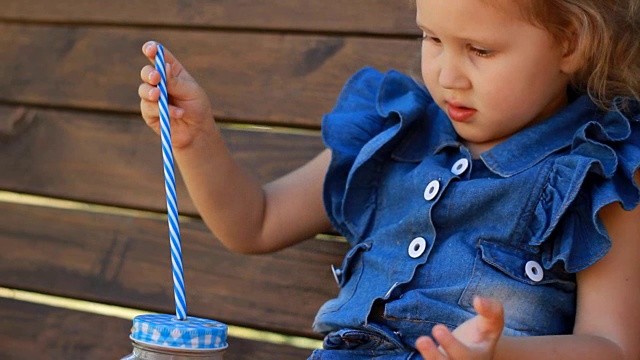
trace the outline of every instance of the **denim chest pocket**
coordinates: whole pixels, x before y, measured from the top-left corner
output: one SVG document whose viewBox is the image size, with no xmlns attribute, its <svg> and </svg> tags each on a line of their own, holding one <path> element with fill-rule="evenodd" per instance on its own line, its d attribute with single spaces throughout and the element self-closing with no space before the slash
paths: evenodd
<svg viewBox="0 0 640 360">
<path fill-rule="evenodd" d="M 370 250 L 372 245 L 372 241 L 368 240 L 360 243 L 351 248 L 344 257 L 342 265 L 337 271 L 338 275 L 337 276 L 338 284 L 342 289 L 348 280 L 354 276 L 354 272 L 358 273 L 357 269 L 355 269 L 360 258 L 362 253 Z"/>
<path fill-rule="evenodd" d="M 337 311 L 353 297 L 363 271 L 362 260 L 363 253 L 370 250 L 372 246 L 372 241 L 368 240 L 360 243 L 350 249 L 345 256 L 341 267 L 334 270 L 334 275 L 338 284 L 341 289 L 337 298 L 331 300 L 323 305 L 319 312 L 322 314 Z"/>
<path fill-rule="evenodd" d="M 502 302 L 505 312 L 505 334 L 524 335 L 565 334 L 572 332 L 575 316 L 575 293 L 576 289 L 575 276 L 565 272 L 562 268 L 542 269 L 541 254 L 480 239 L 477 246 L 478 250 L 470 279 L 460 298 L 459 303 L 466 311 L 475 312 L 472 305 L 474 296 L 491 297 Z"/>
</svg>

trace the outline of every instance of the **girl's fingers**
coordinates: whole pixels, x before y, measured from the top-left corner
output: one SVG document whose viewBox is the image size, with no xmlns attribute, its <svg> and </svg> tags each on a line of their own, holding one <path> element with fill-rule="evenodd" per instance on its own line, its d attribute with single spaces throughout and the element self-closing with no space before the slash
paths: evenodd
<svg viewBox="0 0 640 360">
<path fill-rule="evenodd" d="M 475 310 L 481 315 L 487 318 L 494 320 L 498 320 L 503 318 L 503 308 L 502 304 L 498 301 L 494 299 L 488 298 L 476 297 L 473 303 Z"/>
<path fill-rule="evenodd" d="M 159 111 L 157 98 L 155 101 L 151 101 L 143 99 L 141 99 L 140 107 L 142 116 L 146 123 L 150 125 L 158 121 L 159 117 Z M 181 119 L 184 115 L 184 109 L 177 107 L 173 105 L 169 105 L 169 115 L 171 119 Z"/>
<path fill-rule="evenodd" d="M 445 356 L 441 353 L 437 346 L 431 338 L 427 336 L 422 336 L 416 340 L 416 345 L 415 343 L 416 348 L 425 359 L 430 360 L 446 360 Z"/>
<path fill-rule="evenodd" d="M 437 325 L 432 329 L 432 334 L 441 347 L 448 356 L 453 359 L 463 359 L 467 357 L 468 351 L 467 347 L 457 339 L 447 327 L 443 325 Z"/>
<path fill-rule="evenodd" d="M 195 81 L 177 59 L 173 56 L 171 52 L 165 48 L 164 54 L 165 64 L 165 71 L 167 79 L 167 88 L 171 96 L 180 99 L 192 99 L 196 96 L 203 96 L 199 92 L 201 90 Z M 153 41 L 149 41 L 143 47 L 143 52 L 154 65 L 147 65 L 140 71 L 141 78 L 144 82 L 156 86 L 161 80 L 160 72 L 155 69 L 155 57 L 158 45 Z"/>
<path fill-rule="evenodd" d="M 138 92 L 139 97 L 143 100 L 154 102 L 157 102 L 159 98 L 160 92 L 158 88 L 145 83 L 141 83 L 139 87 Z"/>
<path fill-rule="evenodd" d="M 171 105 L 169 107 L 169 111 L 171 119 L 180 119 L 182 118 L 184 114 L 184 110 L 181 108 Z"/>
<path fill-rule="evenodd" d="M 148 58 L 151 63 L 155 65 L 155 57 L 157 53 L 157 46 L 158 44 L 154 41 L 149 41 L 143 45 L 142 50 L 143 54 Z M 164 47 L 164 59 L 166 64 L 172 64 L 175 69 L 175 74 L 177 77 L 183 68 L 180 62 L 173 55 L 170 50 Z"/>
<path fill-rule="evenodd" d="M 143 43 L 142 50 L 143 54 L 153 63 L 155 63 L 155 58 L 157 51 L 157 43 L 154 41 L 149 41 L 144 44 Z"/>
<path fill-rule="evenodd" d="M 142 81 L 149 84 L 153 86 L 157 86 L 161 79 L 161 76 L 159 72 L 155 70 L 155 66 L 147 65 L 142 68 L 140 75 Z"/>
<path fill-rule="evenodd" d="M 207 98 L 204 92 L 172 54 L 170 51 L 165 48 L 164 53 L 165 67 L 167 83 L 167 89 L 170 103 L 169 108 L 169 115 L 171 120 L 184 119 L 185 109 L 175 105 L 186 104 L 190 106 L 190 113 L 195 107 L 197 112 L 199 105 L 206 102 Z M 151 41 L 143 44 L 142 51 L 153 64 L 144 66 L 140 71 L 140 75 L 143 82 L 139 87 L 138 94 L 141 100 L 140 107 L 143 118 L 148 125 L 156 130 L 158 126 L 159 113 L 158 106 L 158 101 L 160 97 L 160 91 L 157 87 L 161 80 L 161 72 L 155 69 L 155 58 L 158 48 L 158 43 Z"/>
<path fill-rule="evenodd" d="M 177 98 L 184 99 L 191 99 L 197 96 L 199 89 L 189 76 L 180 76 L 181 68 L 171 63 L 166 63 L 165 69 L 167 80 L 167 87 L 170 91 L 171 95 Z"/>
<path fill-rule="evenodd" d="M 152 102 L 142 99 L 140 105 L 141 110 L 141 114 L 144 120 L 148 125 L 152 125 L 159 121 L 158 102 Z"/>
<path fill-rule="evenodd" d="M 480 331 L 487 340 L 493 341 L 499 338 L 503 330 L 504 324 L 504 310 L 502 305 L 498 300 L 487 298 L 476 297 L 473 302 L 474 308 L 482 319 Z"/>
<path fill-rule="evenodd" d="M 158 46 L 157 42 L 153 41 L 147 41 L 142 47 L 142 51 L 145 56 L 150 60 L 152 64 L 155 64 L 155 57 L 157 53 Z M 168 49 L 164 46 L 164 56 L 165 62 L 173 63 L 177 63 L 177 60 Z"/>
</svg>

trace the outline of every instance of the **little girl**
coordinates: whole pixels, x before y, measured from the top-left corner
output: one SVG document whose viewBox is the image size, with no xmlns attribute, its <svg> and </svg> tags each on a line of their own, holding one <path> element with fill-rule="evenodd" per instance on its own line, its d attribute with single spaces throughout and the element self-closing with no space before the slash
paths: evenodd
<svg viewBox="0 0 640 360">
<path fill-rule="evenodd" d="M 309 359 L 640 359 L 640 169 L 640 5 L 638 0 L 417 0 L 417 24 L 423 32 L 422 55 L 423 85 L 398 72 L 381 73 L 367 67 L 347 82 L 332 112 L 323 119 L 323 137 L 328 148 L 300 169 L 263 187 L 233 161 L 212 118 L 212 108 L 204 92 L 170 52 L 166 53 L 174 154 L 194 202 L 210 229 L 232 250 L 245 253 L 272 252 L 333 228 L 344 235 L 352 247 L 340 268 L 333 271 L 342 289 L 337 298 L 329 301 L 317 312 L 314 329 L 326 335 L 323 348 L 314 352 Z M 158 133 L 158 74 L 150 65 L 142 68 L 141 109 L 146 123 Z M 157 45 L 151 41 L 143 46 L 143 53 L 153 62 Z"/>
</svg>

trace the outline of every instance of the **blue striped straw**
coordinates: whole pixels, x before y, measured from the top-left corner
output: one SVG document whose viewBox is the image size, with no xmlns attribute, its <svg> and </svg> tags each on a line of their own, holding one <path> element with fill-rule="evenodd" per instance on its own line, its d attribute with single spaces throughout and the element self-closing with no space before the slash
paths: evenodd
<svg viewBox="0 0 640 360">
<path fill-rule="evenodd" d="M 174 169 L 174 165 L 171 140 L 170 123 L 168 100 L 166 84 L 166 78 L 164 52 L 163 46 L 158 44 L 157 53 L 155 59 L 155 68 L 161 75 L 161 80 L 158 86 L 160 91 L 159 106 L 159 111 L 161 126 L 161 136 L 164 171 L 168 216 L 168 221 L 171 249 L 172 268 L 176 309 L 176 315 L 178 320 L 187 320 L 186 307 L 186 300 L 183 273 L 182 257 L 180 236 L 177 203 Z"/>
</svg>

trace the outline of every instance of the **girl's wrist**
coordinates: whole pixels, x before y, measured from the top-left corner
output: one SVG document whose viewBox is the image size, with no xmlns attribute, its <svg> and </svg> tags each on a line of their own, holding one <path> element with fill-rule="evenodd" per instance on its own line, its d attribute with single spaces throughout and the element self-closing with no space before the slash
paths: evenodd
<svg viewBox="0 0 640 360">
<path fill-rule="evenodd" d="M 220 131 L 213 117 L 212 113 L 208 110 L 207 115 L 199 116 L 199 119 L 178 119 L 175 129 L 172 127 L 173 147 L 174 151 L 183 151 L 193 147 L 199 147 L 204 145 L 213 141 L 223 141 L 221 135 Z"/>
<path fill-rule="evenodd" d="M 204 157 L 211 160 L 211 157 L 221 153 L 227 154 L 226 146 L 220 130 L 212 117 L 210 122 L 203 123 L 199 126 L 190 126 L 182 142 L 181 140 L 178 146 L 174 143 L 173 149 L 176 156 L 181 158 L 190 157 L 196 157 L 194 158 Z"/>
</svg>

